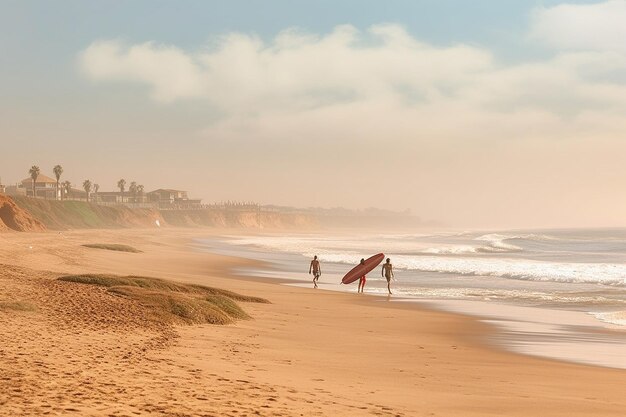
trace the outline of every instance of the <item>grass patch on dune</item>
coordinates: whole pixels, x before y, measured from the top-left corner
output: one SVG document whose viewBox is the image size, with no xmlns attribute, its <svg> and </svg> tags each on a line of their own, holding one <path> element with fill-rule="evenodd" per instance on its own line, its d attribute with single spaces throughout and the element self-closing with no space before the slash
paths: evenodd
<svg viewBox="0 0 626 417">
<path fill-rule="evenodd" d="M 246 319 L 250 318 L 237 303 L 233 300 L 225 296 L 221 295 L 208 295 L 201 299 L 204 301 L 227 314 L 230 317 L 236 319 Z"/>
<path fill-rule="evenodd" d="M 104 244 L 98 243 L 96 244 L 83 244 L 82 246 L 89 248 L 101 249 L 115 251 L 135 253 L 140 253 L 143 252 L 133 247 L 128 245 L 118 244 Z"/>
<path fill-rule="evenodd" d="M 128 297 L 139 302 L 146 307 L 150 309 L 151 314 L 159 321 L 171 322 L 181 324 L 197 324 L 206 323 L 223 325 L 233 322 L 235 318 L 231 316 L 213 304 L 203 299 L 180 293 L 150 290 L 137 287 L 113 287 L 109 289 L 111 293 Z M 246 316 L 239 318 L 247 318 L 247 314 Z"/>
<path fill-rule="evenodd" d="M 0 310 L 5 311 L 9 310 L 16 311 L 36 311 L 37 309 L 35 305 L 31 303 L 22 301 L 0 301 Z"/>
<path fill-rule="evenodd" d="M 105 274 L 83 274 L 60 277 L 59 280 L 107 287 L 124 286 L 131 286 L 149 289 L 192 294 L 203 296 L 223 296 L 236 301 L 258 303 L 268 303 L 268 300 L 261 298 L 242 295 L 234 292 L 217 288 L 193 284 L 183 284 L 157 278 L 137 276 L 121 276 Z"/>
<path fill-rule="evenodd" d="M 269 303 L 269 301 L 263 298 L 251 296 L 244 295 L 230 291 L 216 288 L 198 285 L 191 284 L 186 286 L 190 287 L 194 291 L 198 293 L 203 294 L 207 296 L 221 296 L 229 298 L 233 300 L 242 302 L 259 303 Z"/>
<path fill-rule="evenodd" d="M 246 296 L 229 291 L 200 285 L 183 284 L 156 278 L 136 276 L 121 276 L 102 274 L 85 274 L 60 277 L 61 281 L 72 282 L 106 287 L 111 294 L 130 298 L 148 308 L 151 314 L 157 321 L 181 324 L 199 324 L 203 323 L 218 324 L 227 324 L 239 319 L 249 319 L 249 315 L 238 305 L 236 301 L 262 303 L 269 303 L 265 299 Z"/>
<path fill-rule="evenodd" d="M 142 288 L 183 292 L 178 289 L 183 285 L 161 279 L 136 276 L 121 276 L 105 274 L 83 274 L 79 275 L 72 275 L 60 277 L 59 280 L 71 282 L 108 287 L 123 286 L 134 286 Z"/>
</svg>

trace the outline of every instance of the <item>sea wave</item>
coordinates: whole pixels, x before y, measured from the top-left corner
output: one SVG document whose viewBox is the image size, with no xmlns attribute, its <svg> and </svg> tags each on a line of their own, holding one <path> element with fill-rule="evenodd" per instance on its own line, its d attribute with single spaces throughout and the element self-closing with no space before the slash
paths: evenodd
<svg viewBox="0 0 626 417">
<path fill-rule="evenodd" d="M 462 255 L 481 254 L 500 253 L 519 252 L 523 251 L 523 248 L 506 242 L 508 240 L 519 238 L 519 236 L 515 236 L 495 234 L 487 234 L 472 239 L 475 241 L 481 242 L 481 244 L 473 245 L 469 245 L 465 244 L 461 245 L 451 245 L 447 246 L 429 247 L 419 252 L 423 254 L 436 255 Z"/>
<path fill-rule="evenodd" d="M 458 255 L 475 254 L 480 253 L 480 247 L 468 245 L 458 245 L 454 246 L 431 247 L 421 251 L 422 254 L 439 255 Z"/>
<path fill-rule="evenodd" d="M 494 241 L 514 240 L 519 239 L 538 241 L 553 241 L 562 240 L 559 238 L 554 236 L 543 234 L 508 234 L 490 233 L 475 238 L 475 240 Z"/>
<path fill-rule="evenodd" d="M 523 249 L 519 246 L 512 244 L 511 241 L 518 240 L 524 240 L 539 241 L 541 242 L 553 240 L 553 238 L 547 235 L 528 234 L 512 235 L 506 235 L 494 233 L 490 234 L 486 234 L 473 239 L 477 241 L 487 242 L 488 248 L 492 248 L 494 252 L 513 252 L 522 251 Z"/>
<path fill-rule="evenodd" d="M 534 281 L 599 284 L 622 287 L 626 286 L 626 264 L 583 263 L 550 262 L 542 261 L 469 257 L 410 256 L 398 255 L 393 257 L 394 268 L 424 272 L 446 273 L 467 276 L 489 276 L 512 279 Z M 321 261 L 350 264 L 355 264 L 360 260 L 359 255 L 349 254 L 325 254 L 320 256 Z"/>
<path fill-rule="evenodd" d="M 443 288 L 438 288 L 402 286 L 402 284 L 396 284 L 396 293 L 403 296 L 410 296 L 429 299 L 451 298 L 464 299 L 495 300 L 521 300 L 533 302 L 537 301 L 554 303 L 554 302 L 570 304 L 600 305 L 615 304 L 626 304 L 626 300 L 616 300 L 612 298 L 608 298 L 599 294 L 589 293 L 585 294 L 581 293 L 531 291 L 519 289 L 506 289 L 468 288 L 464 287 L 456 288 L 447 287 Z M 626 320 L 626 312 L 620 312 L 624 320 Z M 383 287 L 378 289 L 385 293 L 387 288 Z"/>
<path fill-rule="evenodd" d="M 536 241 L 558 239 L 551 236 L 539 234 L 504 234 L 493 233 L 482 235 L 463 242 L 447 242 L 435 247 L 432 242 L 420 242 L 382 239 L 378 236 L 330 236 L 319 235 L 297 236 L 262 236 L 234 237 L 232 243 L 242 245 L 251 245 L 265 250 L 285 252 L 310 257 L 318 254 L 320 261 L 355 265 L 363 256 L 379 252 L 382 247 L 391 257 L 396 268 L 414 271 L 440 273 L 468 276 L 488 276 L 519 280 L 534 281 L 599 284 L 622 287 L 626 287 L 626 263 L 576 262 L 552 260 L 539 260 L 523 259 L 518 256 L 507 258 L 506 254 L 523 251 L 520 247 L 512 243 L 523 239 Z"/>
<path fill-rule="evenodd" d="M 473 241 L 484 242 L 484 244 L 474 245 L 459 245 L 436 247 L 428 248 L 420 252 L 425 254 L 442 255 L 454 255 L 499 253 L 522 252 L 523 248 L 510 242 L 517 240 L 526 240 L 543 242 L 557 240 L 557 238 L 548 235 L 536 234 L 516 234 L 512 235 L 493 233 L 476 236 Z"/>
<path fill-rule="evenodd" d="M 263 236 L 254 236 L 234 237 L 228 242 L 234 245 L 251 246 L 265 250 L 299 254 L 307 257 L 315 255 L 338 253 L 357 254 L 364 255 L 377 253 L 382 251 L 398 254 L 412 254 L 421 253 L 429 244 L 413 239 L 405 240 L 394 235 L 393 239 L 381 235 L 341 236 L 326 237 L 317 235 L 310 236 L 295 236 L 285 237 Z"/>
<path fill-rule="evenodd" d="M 330 253 L 375 253 L 383 250 L 390 253 L 406 255 L 411 254 L 438 255 L 443 256 L 493 254 L 501 254 L 525 251 L 522 247 L 512 243 L 517 239 L 523 239 L 539 241 L 545 241 L 557 239 L 547 235 L 533 234 L 500 234 L 494 233 L 481 235 L 472 239 L 469 237 L 463 241 L 454 242 L 455 238 L 466 236 L 472 232 L 458 232 L 399 234 L 384 235 L 378 234 L 354 236 L 350 235 L 328 236 L 322 235 L 290 236 L 259 236 L 235 237 L 231 243 L 238 245 L 249 245 L 268 250 L 278 250 L 282 252 L 295 253 L 304 255 Z M 453 240 L 448 242 L 440 242 L 441 238 Z"/>
<path fill-rule="evenodd" d="M 589 313 L 598 319 L 607 323 L 613 324 L 621 326 L 626 326 L 626 311 L 615 311 L 611 312 L 595 312 Z"/>
<path fill-rule="evenodd" d="M 457 245 L 451 246 L 431 247 L 420 251 L 421 254 L 434 255 L 461 255 L 482 254 L 499 253 L 518 252 L 522 251 L 522 248 L 512 245 L 503 244 L 483 245 L 474 246 L 470 245 Z"/>
</svg>

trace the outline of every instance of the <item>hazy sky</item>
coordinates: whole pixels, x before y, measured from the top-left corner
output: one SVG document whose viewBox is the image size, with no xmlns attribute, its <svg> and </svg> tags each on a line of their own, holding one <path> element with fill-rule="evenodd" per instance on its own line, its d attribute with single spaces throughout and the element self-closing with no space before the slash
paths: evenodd
<svg viewBox="0 0 626 417">
<path fill-rule="evenodd" d="M 143 184 L 149 190 L 161 187 L 182 188 L 207 201 L 252 200 L 268 204 L 333 207 L 410 209 L 418 215 L 461 227 L 626 226 L 626 0 L 560 2 L 527 0 L 285 1 L 46 1 L 0 0 L 0 178 L 10 184 L 27 176 L 29 167 L 37 163 L 48 176 L 57 162 L 64 166 L 67 179 L 77 184 L 88 178 L 109 191 L 120 177 Z"/>
</svg>

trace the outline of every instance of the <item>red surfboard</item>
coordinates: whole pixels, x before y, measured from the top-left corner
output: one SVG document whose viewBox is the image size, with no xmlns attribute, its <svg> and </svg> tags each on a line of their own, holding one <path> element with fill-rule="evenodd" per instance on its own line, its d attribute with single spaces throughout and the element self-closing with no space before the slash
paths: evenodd
<svg viewBox="0 0 626 417">
<path fill-rule="evenodd" d="M 355 281 L 364 275 L 370 272 L 380 264 L 383 260 L 385 256 L 382 252 L 365 260 L 365 264 L 360 264 L 355 267 L 346 274 L 342 279 L 342 284 L 349 284 Z"/>
</svg>

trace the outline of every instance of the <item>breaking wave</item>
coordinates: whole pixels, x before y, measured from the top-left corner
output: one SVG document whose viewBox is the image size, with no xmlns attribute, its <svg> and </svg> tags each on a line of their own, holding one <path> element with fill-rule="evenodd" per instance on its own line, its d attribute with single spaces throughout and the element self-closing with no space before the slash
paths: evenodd
<svg viewBox="0 0 626 417">
<path fill-rule="evenodd" d="M 616 263 L 603 257 L 604 262 L 593 262 L 594 256 L 583 258 L 588 262 L 571 262 L 575 257 L 547 257 L 548 251 L 566 251 L 570 240 L 568 236 L 559 237 L 542 234 L 506 233 L 489 233 L 471 237 L 465 231 L 460 238 L 452 234 L 396 235 L 389 237 L 379 235 L 357 236 L 346 235 L 329 237 L 324 235 L 294 236 L 260 236 L 236 237 L 232 243 L 242 245 L 252 245 L 266 250 L 291 253 L 311 257 L 318 254 L 320 261 L 355 265 L 364 255 L 380 252 L 383 248 L 385 253 L 390 255 L 396 268 L 414 271 L 469 276 L 485 276 L 529 281 L 546 282 L 600 284 L 609 286 L 626 287 L 626 263 Z M 543 258 L 526 259 L 524 254 L 532 254 Z M 536 242 L 548 242 L 546 246 Z M 590 240 L 590 247 L 596 241 Z"/>
<path fill-rule="evenodd" d="M 595 312 L 589 313 L 598 319 L 607 323 L 613 324 L 621 326 L 626 326 L 626 311 L 615 311 L 611 312 Z"/>
<path fill-rule="evenodd" d="M 528 260 L 467 257 L 413 256 L 398 255 L 393 258 L 395 268 L 415 271 L 456 274 L 466 276 L 489 276 L 520 280 L 571 283 L 601 284 L 622 287 L 626 286 L 626 264 L 584 263 L 549 262 Z M 345 254 L 326 254 L 320 256 L 322 261 L 339 263 L 354 264 L 360 260 L 359 255 Z"/>
<path fill-rule="evenodd" d="M 525 249 L 512 243 L 512 241 L 519 240 L 542 242 L 554 241 L 559 239 L 548 235 L 532 234 L 506 235 L 493 233 L 479 236 L 472 240 L 482 243 L 477 245 L 456 245 L 436 247 L 430 247 L 419 252 L 423 254 L 434 255 L 460 255 L 506 253 L 521 252 Z"/>
</svg>

